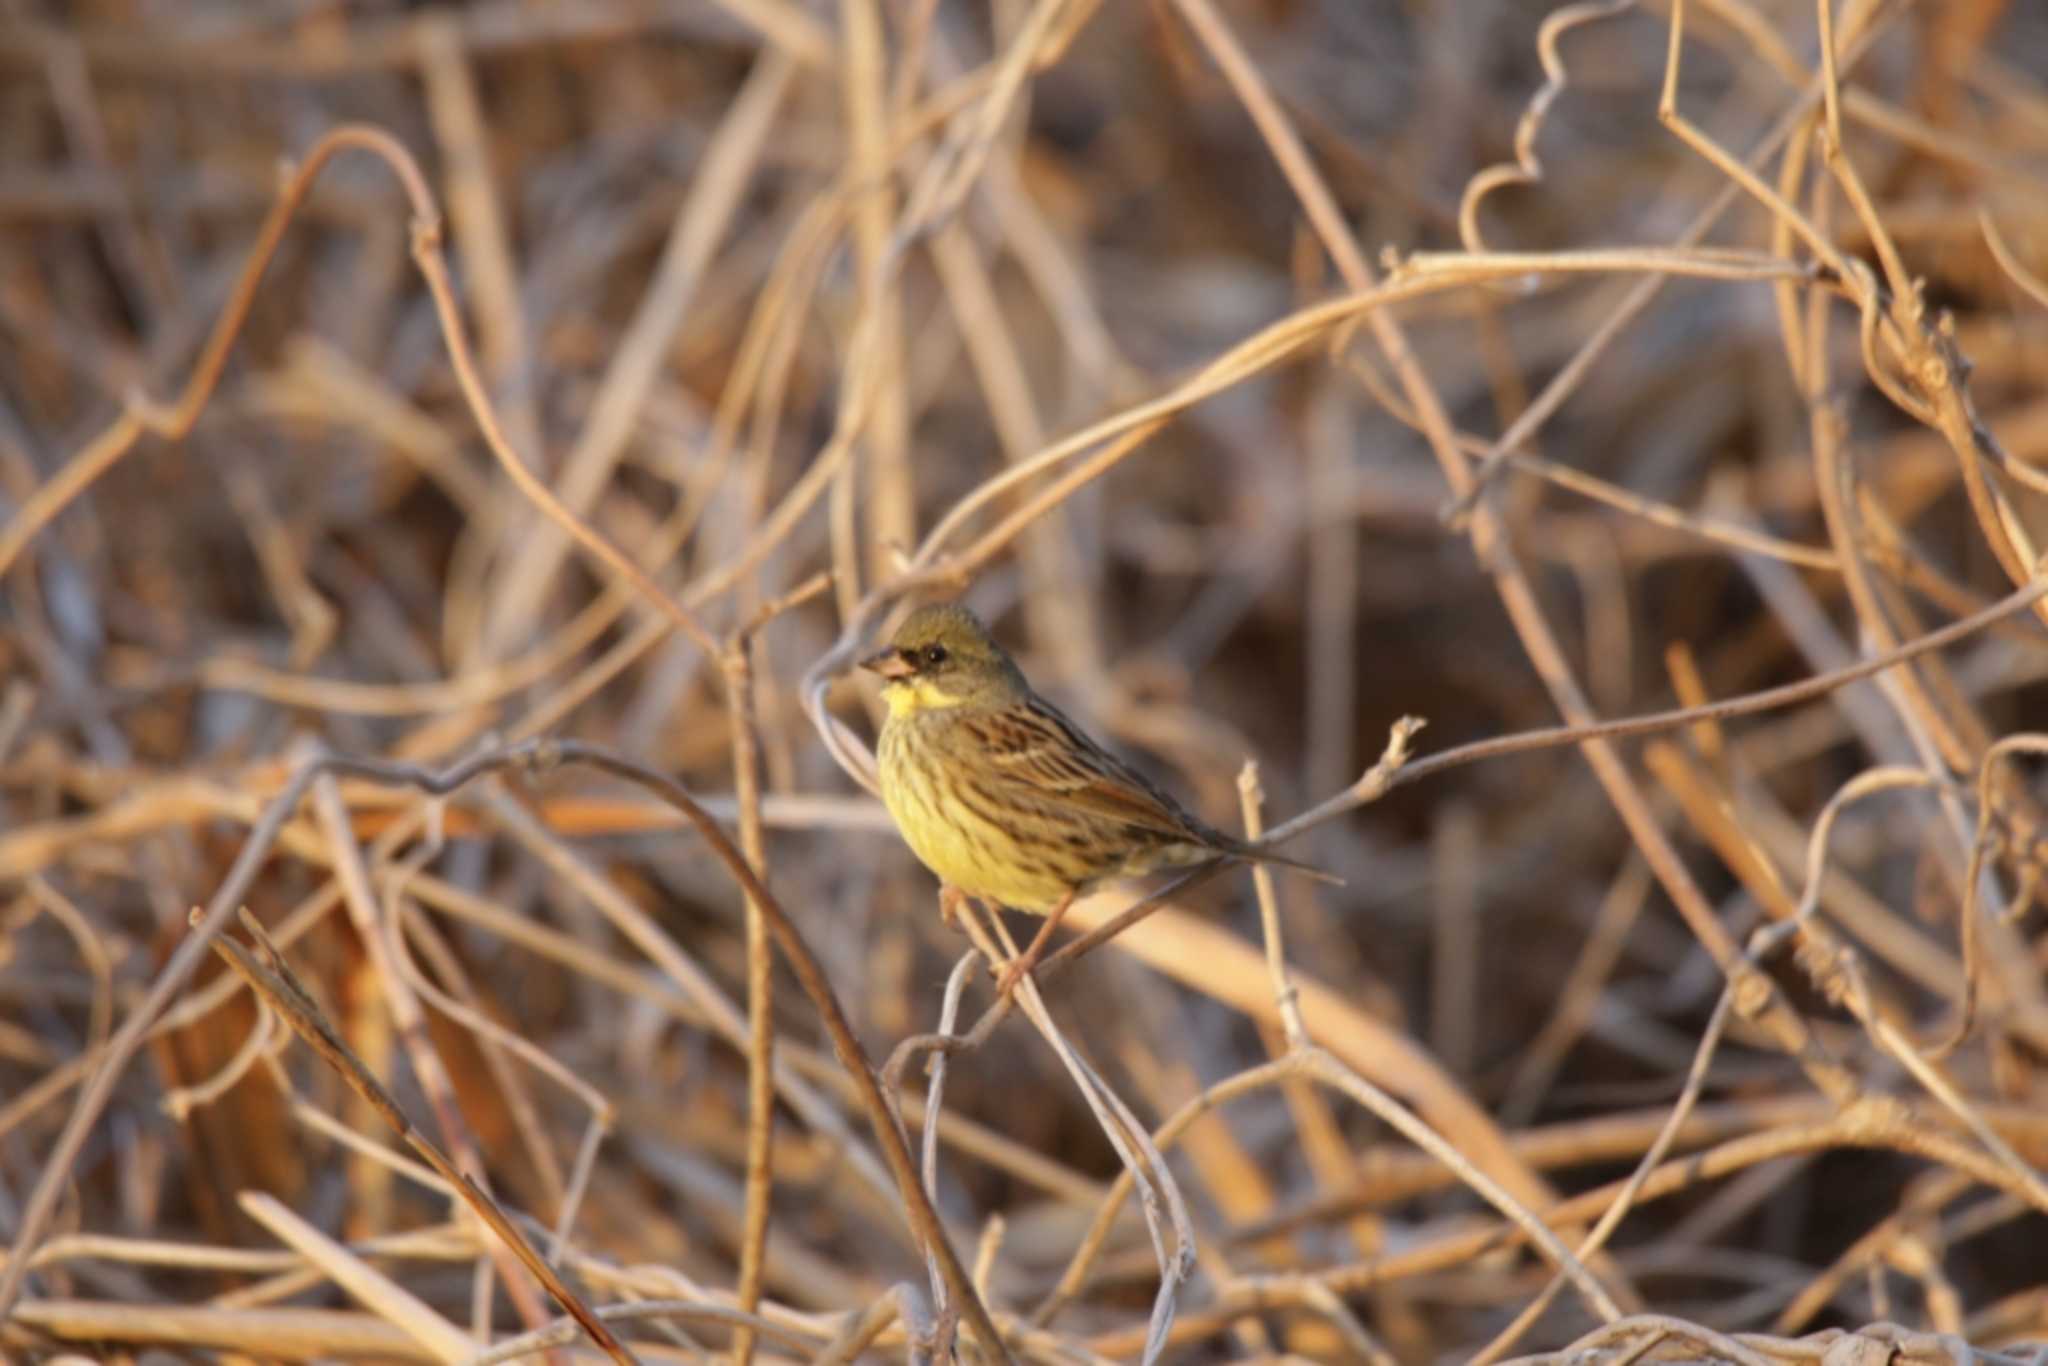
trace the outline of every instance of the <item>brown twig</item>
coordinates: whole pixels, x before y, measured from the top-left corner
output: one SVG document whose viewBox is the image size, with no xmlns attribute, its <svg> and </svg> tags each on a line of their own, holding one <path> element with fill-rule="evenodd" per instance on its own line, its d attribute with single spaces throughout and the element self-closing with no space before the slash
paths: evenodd
<svg viewBox="0 0 2048 1366">
<path fill-rule="evenodd" d="M 268 1006 L 280 1016 L 450 1185 L 517 1259 L 578 1322 L 591 1339 L 615 1361 L 629 1363 L 636 1360 L 520 1234 L 495 1200 L 422 1134 L 336 1032 L 263 933 L 260 923 L 244 911 L 241 921 L 256 943 L 253 951 L 226 935 L 215 936 L 211 946 Z M 196 907 L 192 920 L 196 930 L 205 916 Z"/>
</svg>

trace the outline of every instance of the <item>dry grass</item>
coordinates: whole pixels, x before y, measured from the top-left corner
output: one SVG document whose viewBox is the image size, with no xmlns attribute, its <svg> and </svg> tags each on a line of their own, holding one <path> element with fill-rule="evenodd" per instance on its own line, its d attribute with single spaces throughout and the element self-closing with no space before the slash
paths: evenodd
<svg viewBox="0 0 2048 1366">
<path fill-rule="evenodd" d="M 1608 0 L 1572 5 L 1207 0 L 362 6 L 0 6 L 0 1182 L 0 1350 L 406 1359 L 1200 1359 L 1678 1361 L 2040 1360 L 2048 1329 L 2048 1009 L 2041 916 L 2048 597 L 2048 14 L 2012 0 Z M 970 953 L 868 794 L 873 699 L 848 662 L 907 601 L 959 591 L 990 615 L 1046 688 L 1224 822 L 1285 829 L 1345 890 L 1242 870 L 1084 901 L 1067 948 L 1004 1008 L 987 986 L 1016 926 L 970 917 Z"/>
</svg>

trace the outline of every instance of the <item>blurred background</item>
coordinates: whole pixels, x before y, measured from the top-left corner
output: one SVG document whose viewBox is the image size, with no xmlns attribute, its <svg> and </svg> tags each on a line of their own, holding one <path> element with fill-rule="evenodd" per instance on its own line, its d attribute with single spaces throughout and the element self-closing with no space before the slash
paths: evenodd
<svg viewBox="0 0 2048 1366">
<path fill-rule="evenodd" d="M 1397 717 L 1425 717 L 1417 749 L 1736 696 L 1828 671 L 1986 607 L 2026 580 L 2048 442 L 2048 9 L 2008 0 L 1846 4 L 1835 18 L 1844 172 L 1827 161 L 1814 3 L 1696 0 L 1685 8 L 1676 109 L 1731 160 L 1717 165 L 1660 119 L 1673 5 L 1543 6 L 1494 0 L 907 0 L 400 4 L 0 1 L 0 1237 L 15 1242 L 39 1180 L 62 1188 L 1 1344 L 32 1356 L 87 1342 L 117 1360 L 166 1344 L 290 1359 L 424 1352 L 280 1245 L 245 1197 L 270 1194 L 484 1343 L 554 1311 L 503 1286 L 447 1196 L 342 1137 L 401 1150 L 369 1109 L 209 966 L 130 1067 L 67 1170 L 48 1168 L 79 1083 L 223 876 L 301 744 L 441 766 L 496 740 L 557 733 L 618 747 L 735 816 L 732 696 L 719 663 L 538 513 L 492 455 L 416 258 L 415 207 L 389 161 L 347 146 L 305 183 L 291 173 L 339 125 L 378 127 L 423 177 L 479 384 L 509 450 L 720 638 L 753 629 L 765 867 L 874 1059 L 931 1028 L 965 938 L 939 923 L 934 888 L 804 710 L 806 672 L 854 735 L 873 736 L 874 691 L 837 657 L 919 597 L 961 591 L 1057 702 L 1224 829 L 1241 829 L 1239 769 L 1255 760 L 1269 825 L 1338 794 L 1377 758 Z M 1619 1306 L 1693 1323 L 1642 1359 L 1713 1356 L 1721 1332 L 1776 1360 L 1812 1359 L 1811 1333 L 1883 1321 L 1999 1346 L 2048 1336 L 2039 788 L 2019 743 L 2048 698 L 2041 621 L 2018 614 L 1907 670 L 1763 715 L 1623 743 L 1605 783 L 1578 749 L 1553 747 L 1430 775 L 1288 846 L 1347 879 L 1341 890 L 1281 878 L 1278 903 L 1317 1043 L 1399 1098 L 1535 1208 L 1627 1178 L 1704 1055 L 1704 1082 L 1666 1168 L 1590 1264 Z M 747 1231 L 746 906 L 725 870 L 666 808 L 602 776 L 484 781 L 432 813 L 417 793 L 352 781 L 340 793 L 376 902 L 347 905 L 333 829 L 300 812 L 247 896 L 346 1041 L 437 1143 L 475 1157 L 502 1200 L 566 1236 L 558 1262 L 590 1299 L 732 1302 Z M 1573 1290 L 1497 1343 L 1552 1275 L 1486 1202 L 1342 1092 L 1291 1074 L 1218 1106 L 1168 1148 L 1201 1253 L 1172 1330 L 1171 1358 L 1431 1361 L 1562 1349 L 1600 1321 Z M 1061 1361 L 1141 1355 L 1161 1271 L 1135 1206 L 1077 1263 L 1122 1162 L 1056 1052 L 1019 1017 L 949 1069 L 935 1202 L 1020 1354 Z M 1145 1127 L 1285 1051 L 1250 877 L 1230 872 L 1045 986 L 1059 1027 Z M 899 1281 L 932 1292 L 813 1007 L 779 969 L 772 1017 L 782 1056 L 758 1353 L 813 1357 Z M 1292 354 L 1204 374 L 1237 347 L 1425 251 L 1555 252 L 1699 243 L 1825 268 L 1817 283 L 1518 267 L 1382 308 L 1449 425 L 1432 440 L 1373 329 L 1322 326 Z M 1811 934 L 1764 964 L 1794 1025 L 1738 1018 L 1703 1056 L 1731 948 L 1796 909 L 1823 807 L 1880 764 L 1919 784 L 1843 808 Z M 728 1325 L 634 1326 L 647 1360 L 731 1349 Z M 1730 174 L 1749 157 L 1812 231 L 1793 234 Z M 1469 516 L 1469 469 L 1538 404 Z M 1905 1118 L 1854 1130 L 1855 1097 L 1893 1096 Z M 1062 438 L 1120 418 L 1107 440 L 1033 465 Z M 1918 280 L 1924 323 L 1858 324 L 1904 303 Z M 1613 1191 L 1558 1220 L 1575 1247 Z M 259 284 L 241 291 L 268 220 L 280 229 Z M 911 1352 L 899 1321 L 867 1348 L 881 1360 Z M 348 1310 L 335 1320 L 250 1318 L 269 1308 Z"/>
</svg>

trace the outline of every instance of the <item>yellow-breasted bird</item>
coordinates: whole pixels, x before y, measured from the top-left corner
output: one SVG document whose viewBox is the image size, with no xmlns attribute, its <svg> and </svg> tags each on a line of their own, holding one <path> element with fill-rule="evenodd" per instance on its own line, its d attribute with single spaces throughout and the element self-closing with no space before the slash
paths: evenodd
<svg viewBox="0 0 2048 1366">
<path fill-rule="evenodd" d="M 879 776 L 884 801 L 905 841 L 947 890 L 1048 917 L 1030 946 L 1004 973 L 999 991 L 1006 992 L 1037 963 L 1055 926 L 1077 895 L 1103 881 L 1223 857 L 1291 866 L 1326 881 L 1338 881 L 1320 870 L 1217 831 L 1102 747 L 1039 695 L 977 617 L 958 604 L 919 607 L 903 622 L 888 646 L 860 662 L 882 677 L 887 714 L 879 740 Z"/>
</svg>

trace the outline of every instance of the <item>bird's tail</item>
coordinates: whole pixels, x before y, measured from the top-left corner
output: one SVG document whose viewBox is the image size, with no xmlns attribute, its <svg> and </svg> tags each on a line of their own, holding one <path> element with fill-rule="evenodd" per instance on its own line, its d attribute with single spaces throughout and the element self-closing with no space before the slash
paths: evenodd
<svg viewBox="0 0 2048 1366">
<path fill-rule="evenodd" d="M 1305 862 L 1279 853 L 1261 845 L 1232 840 L 1228 848 L 1231 856 L 1247 861 L 1271 864 L 1286 867 L 1324 883 L 1335 886 L 1345 886 L 1343 878 Z"/>
</svg>

